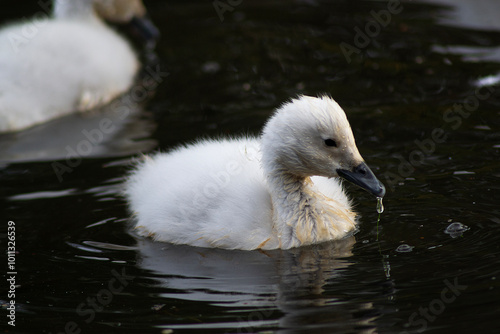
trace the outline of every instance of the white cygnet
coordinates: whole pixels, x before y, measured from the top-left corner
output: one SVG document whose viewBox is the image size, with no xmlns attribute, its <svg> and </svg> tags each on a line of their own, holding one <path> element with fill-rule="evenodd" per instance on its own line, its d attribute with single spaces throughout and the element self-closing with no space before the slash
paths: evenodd
<svg viewBox="0 0 500 334">
<path fill-rule="evenodd" d="M 119 22 L 133 22 L 154 28 L 154 26 L 142 24 L 145 19 L 145 8 L 140 0 L 56 0 L 51 17 L 38 17 L 31 20 L 5 26 L 0 31 L 0 133 L 21 130 L 63 115 L 78 111 L 86 111 L 103 105 L 130 89 L 140 66 L 137 56 L 129 43 L 120 35 L 104 23 L 103 19 Z"/>
<path fill-rule="evenodd" d="M 205 140 L 164 153 L 145 158 L 130 175 L 125 185 L 125 196 L 134 215 L 135 229 L 140 235 L 150 237 L 158 241 L 204 247 L 247 250 L 260 249 L 285 249 L 339 239 L 353 233 L 356 226 L 355 214 L 338 178 L 339 176 L 363 188 L 378 197 L 385 196 L 385 189 L 382 183 L 376 178 L 359 153 L 345 113 L 335 101 L 327 96 L 315 97 L 300 96 L 280 107 L 267 123 L 260 138 L 246 137 L 231 139 Z"/>
</svg>

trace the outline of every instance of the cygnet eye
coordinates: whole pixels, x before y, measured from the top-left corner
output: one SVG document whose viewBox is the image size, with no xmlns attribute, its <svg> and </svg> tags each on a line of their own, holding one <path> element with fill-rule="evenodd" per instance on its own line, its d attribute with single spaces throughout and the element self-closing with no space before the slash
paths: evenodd
<svg viewBox="0 0 500 334">
<path fill-rule="evenodd" d="M 331 139 L 325 139 L 324 141 L 325 145 L 329 146 L 330 147 L 337 147 L 337 144 L 335 140 Z"/>
</svg>

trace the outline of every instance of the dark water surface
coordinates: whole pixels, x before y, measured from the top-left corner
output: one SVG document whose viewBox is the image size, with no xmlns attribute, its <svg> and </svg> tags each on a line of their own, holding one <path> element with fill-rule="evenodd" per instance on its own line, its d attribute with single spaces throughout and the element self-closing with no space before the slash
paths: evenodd
<svg viewBox="0 0 500 334">
<path fill-rule="evenodd" d="M 0 180 L 1 246 L 7 250 L 7 222 L 16 222 L 16 328 L 6 324 L 7 257 L 2 262 L 1 333 L 496 333 L 500 325 L 500 88 L 494 84 L 500 69 L 500 31 L 497 25 L 499 14 L 497 1 L 457 1 L 458 9 L 445 5 L 454 1 L 403 1 L 401 6 L 389 7 L 386 1 L 244 1 L 223 13 L 222 22 L 211 1 L 145 1 L 163 36 L 156 49 L 163 68 L 150 64 L 148 85 L 140 81 L 122 104 L 133 110 L 123 123 L 115 120 L 116 130 L 87 148 L 81 131 L 96 129 L 102 117 L 116 117 L 114 107 L 86 116 L 70 116 L 21 133 L 0 136 Z M 388 188 L 377 241 L 376 200 L 364 191 L 348 187 L 361 215 L 359 232 L 352 239 L 286 251 L 224 251 L 154 243 L 128 234 L 126 206 L 118 191 L 131 159 L 141 152 L 166 149 L 201 136 L 257 133 L 274 108 L 293 95 L 330 93 L 347 111 L 361 154 Z M 41 11 L 36 4 L 13 3 L 0 12 L 2 23 Z M 478 86 L 477 80 L 489 76 L 489 86 Z M 358 31 L 367 28 L 373 37 L 362 38 Z"/>
</svg>

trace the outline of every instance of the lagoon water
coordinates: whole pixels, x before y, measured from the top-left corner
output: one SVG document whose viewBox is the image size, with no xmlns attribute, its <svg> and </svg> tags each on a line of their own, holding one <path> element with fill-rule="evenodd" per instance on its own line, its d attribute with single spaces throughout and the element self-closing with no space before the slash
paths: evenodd
<svg viewBox="0 0 500 334">
<path fill-rule="evenodd" d="M 73 115 L 19 133 L 0 136 L 0 179 L 1 247 L 7 249 L 8 221 L 15 222 L 16 242 L 15 328 L 7 324 L 11 297 L 1 294 L 1 331 L 8 333 L 367 333 L 497 333 L 500 326 L 500 154 L 500 28 L 495 23 L 499 13 L 496 1 L 402 1 L 398 7 L 395 1 L 219 1 L 230 6 L 216 9 L 212 1 L 145 1 L 162 35 L 154 55 L 141 52 L 147 68 L 129 95 L 100 111 L 86 116 Z M 132 161 L 142 153 L 165 150 L 202 136 L 257 134 L 275 107 L 296 94 L 331 94 L 347 112 L 361 154 L 388 189 L 377 232 L 377 199 L 356 187 L 347 186 L 360 214 L 359 233 L 345 240 L 285 251 L 231 251 L 162 244 L 136 237 L 128 228 L 129 215 L 119 187 Z M 14 3 L 0 11 L 1 23 L 41 12 L 37 4 Z M 102 118 L 112 119 L 113 131 L 99 131 Z M 2 282 L 8 278 L 7 257 L 2 257 Z"/>
</svg>

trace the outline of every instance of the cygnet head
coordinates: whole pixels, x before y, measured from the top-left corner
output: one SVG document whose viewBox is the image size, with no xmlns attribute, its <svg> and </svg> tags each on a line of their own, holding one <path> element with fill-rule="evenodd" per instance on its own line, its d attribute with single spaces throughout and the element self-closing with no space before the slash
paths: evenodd
<svg viewBox="0 0 500 334">
<path fill-rule="evenodd" d="M 101 17 L 109 21 L 119 23 L 123 23 L 131 21 L 135 17 L 144 17 L 146 14 L 146 10 L 141 0 L 94 0 L 94 8 L 97 14 Z"/>
<path fill-rule="evenodd" d="M 54 15 L 56 18 L 77 19 L 83 19 L 85 20 L 98 18 L 115 23 L 124 24 L 131 24 L 139 36 L 146 40 L 153 40 L 158 38 L 159 34 L 158 30 L 148 18 L 145 6 L 141 0 L 54 0 Z"/>
<path fill-rule="evenodd" d="M 344 111 L 331 97 L 323 96 L 318 98 L 305 96 L 301 96 L 281 106 L 265 126 L 262 137 L 263 165 L 268 173 L 287 173 L 302 178 L 310 176 L 341 177 L 357 185 L 378 197 L 383 197 L 385 193 L 385 187 L 376 177 L 364 161 L 357 149 L 352 131 Z"/>
<path fill-rule="evenodd" d="M 130 23 L 131 26 L 135 34 L 139 36 L 143 40 L 155 42 L 159 36 L 159 32 L 155 25 L 150 21 L 147 15 L 146 9 L 142 1 L 143 0 L 94 0 L 94 9 L 99 16 L 108 21 L 116 23 Z"/>
</svg>

